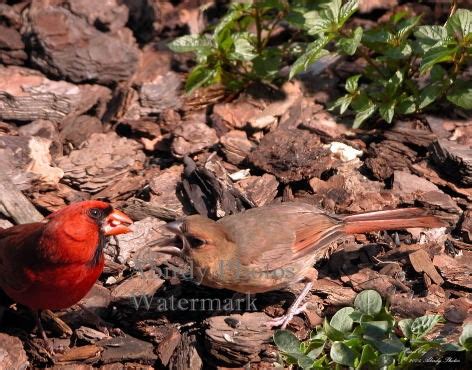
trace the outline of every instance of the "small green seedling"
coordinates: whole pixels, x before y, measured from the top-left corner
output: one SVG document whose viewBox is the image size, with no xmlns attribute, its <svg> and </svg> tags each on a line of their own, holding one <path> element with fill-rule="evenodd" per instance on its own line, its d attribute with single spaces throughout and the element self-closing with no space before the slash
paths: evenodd
<svg viewBox="0 0 472 370">
<path fill-rule="evenodd" d="M 426 339 L 425 336 L 439 323 L 444 321 L 440 315 L 427 315 L 412 319 L 405 319 L 397 322 L 382 301 L 380 294 L 373 290 L 365 290 L 357 295 L 354 302 L 354 307 L 346 307 L 339 309 L 330 320 L 326 319 L 322 326 L 317 327 L 308 340 L 301 342 L 292 332 L 285 330 L 277 330 L 274 335 L 274 341 L 281 353 L 286 364 L 296 365 L 303 369 L 327 369 L 348 367 L 355 369 L 381 369 L 390 370 L 410 367 L 416 363 L 420 363 L 425 355 L 434 351 L 435 355 L 439 356 L 446 351 L 472 351 L 472 324 L 465 325 L 458 344 L 446 343 L 441 339 Z"/>
</svg>

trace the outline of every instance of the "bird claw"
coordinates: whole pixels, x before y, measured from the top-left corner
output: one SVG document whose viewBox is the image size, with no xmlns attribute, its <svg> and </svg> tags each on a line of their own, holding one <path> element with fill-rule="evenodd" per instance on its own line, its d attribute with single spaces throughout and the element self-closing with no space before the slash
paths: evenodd
<svg viewBox="0 0 472 370">
<path fill-rule="evenodd" d="M 50 357 L 54 357 L 56 353 L 55 352 L 54 347 L 51 341 L 52 340 L 47 339 L 43 339 L 43 340 L 45 343 L 44 348 L 50 356 Z"/>
<path fill-rule="evenodd" d="M 124 336 L 124 332 L 119 328 L 112 327 L 112 326 L 106 323 L 104 323 L 104 325 L 97 326 L 97 329 L 104 334 L 110 337 L 123 336 Z"/>
<path fill-rule="evenodd" d="M 305 303 L 305 304 L 299 307 L 294 307 L 289 309 L 286 315 L 284 315 L 280 317 L 275 318 L 265 323 L 266 327 L 271 328 L 271 329 L 275 327 L 281 326 L 281 329 L 286 329 L 287 326 L 293 318 L 295 316 L 305 311 L 307 307 L 307 303 Z"/>
<path fill-rule="evenodd" d="M 98 330 L 110 338 L 112 333 L 113 334 L 120 333 L 117 335 L 121 335 L 121 330 L 117 328 L 115 328 L 109 323 L 104 320 L 97 314 L 83 305 L 82 304 L 78 304 L 79 307 L 88 315 L 89 319 L 89 320 L 97 329 Z"/>
</svg>

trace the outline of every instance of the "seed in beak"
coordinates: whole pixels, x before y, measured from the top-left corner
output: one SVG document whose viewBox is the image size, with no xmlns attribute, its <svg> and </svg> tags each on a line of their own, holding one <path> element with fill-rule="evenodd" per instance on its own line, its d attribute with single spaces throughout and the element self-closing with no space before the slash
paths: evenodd
<svg viewBox="0 0 472 370">
<path fill-rule="evenodd" d="M 127 233 L 131 231 L 128 226 L 132 224 L 133 222 L 127 215 L 122 212 L 117 210 L 113 210 L 106 218 L 104 224 L 102 228 L 105 235 L 108 236 L 117 235 Z"/>
</svg>

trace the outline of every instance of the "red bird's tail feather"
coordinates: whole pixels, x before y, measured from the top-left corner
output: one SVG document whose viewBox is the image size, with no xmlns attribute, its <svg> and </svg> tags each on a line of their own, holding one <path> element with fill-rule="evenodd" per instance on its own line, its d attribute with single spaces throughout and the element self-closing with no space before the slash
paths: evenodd
<svg viewBox="0 0 472 370">
<path fill-rule="evenodd" d="M 352 234 L 376 231 L 418 227 L 419 228 L 429 228 L 442 227 L 447 225 L 444 221 L 437 217 L 429 214 L 426 210 L 417 208 L 407 208 L 405 209 L 390 210 L 369 212 L 356 215 L 345 216 L 342 220 L 344 224 L 343 231 L 348 234 Z"/>
</svg>

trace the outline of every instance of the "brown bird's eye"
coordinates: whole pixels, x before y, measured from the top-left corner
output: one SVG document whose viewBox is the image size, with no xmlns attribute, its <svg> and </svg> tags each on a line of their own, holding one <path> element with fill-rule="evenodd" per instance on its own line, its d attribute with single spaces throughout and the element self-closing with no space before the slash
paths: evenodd
<svg viewBox="0 0 472 370">
<path fill-rule="evenodd" d="M 103 214 L 101 209 L 97 208 L 92 208 L 88 210 L 88 214 L 91 218 L 95 219 L 99 219 L 101 218 Z"/>
<path fill-rule="evenodd" d="M 203 247 L 205 245 L 205 241 L 201 239 L 191 236 L 186 236 L 187 241 L 191 248 L 195 248 L 195 249 Z"/>
</svg>

